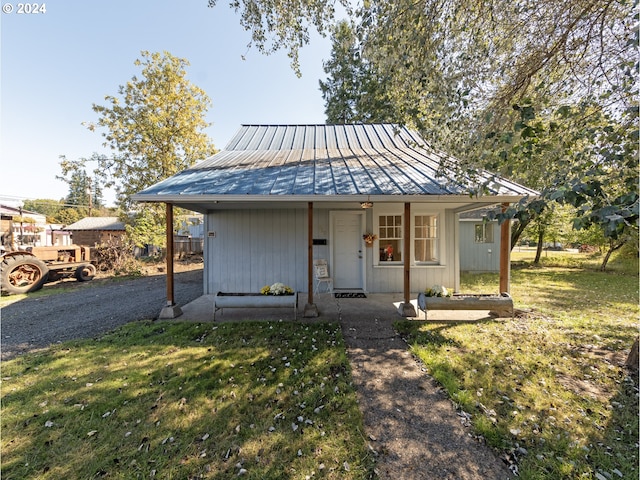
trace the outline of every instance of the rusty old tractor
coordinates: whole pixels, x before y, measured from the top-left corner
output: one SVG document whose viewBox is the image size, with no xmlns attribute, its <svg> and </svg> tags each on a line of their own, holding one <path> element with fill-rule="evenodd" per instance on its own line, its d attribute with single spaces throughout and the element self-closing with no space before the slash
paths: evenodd
<svg viewBox="0 0 640 480">
<path fill-rule="evenodd" d="M 90 262 L 90 251 L 89 247 L 73 245 L 65 246 L 41 247 L 29 247 L 23 251 L 15 251 L 2 254 L 0 266 L 0 287 L 3 293 L 13 294 L 33 292 L 41 288 L 47 282 L 55 281 L 68 277 L 73 277 L 82 282 L 92 280 L 96 273 L 96 267 Z"/>
</svg>

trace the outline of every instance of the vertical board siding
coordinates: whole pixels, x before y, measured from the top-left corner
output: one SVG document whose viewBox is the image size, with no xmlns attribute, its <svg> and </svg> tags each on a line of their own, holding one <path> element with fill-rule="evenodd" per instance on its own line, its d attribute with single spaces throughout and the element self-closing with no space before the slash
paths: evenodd
<svg viewBox="0 0 640 480">
<path fill-rule="evenodd" d="M 204 286 L 205 293 L 214 294 L 219 291 L 234 292 L 257 292 L 265 285 L 280 281 L 301 292 L 307 292 L 307 213 L 306 209 L 255 209 L 210 211 L 206 217 L 207 232 L 216 231 L 216 238 L 206 237 L 205 254 L 207 264 Z M 414 294 L 437 284 L 454 289 L 459 274 L 456 270 L 455 214 L 446 210 L 443 216 L 442 240 L 443 266 L 411 266 L 411 290 Z M 402 293 L 404 280 L 402 265 L 390 267 L 374 267 L 374 255 L 377 251 L 377 243 L 372 247 L 364 247 L 366 266 L 366 291 L 373 293 Z M 328 245 L 313 245 L 313 258 L 330 260 L 332 244 L 330 236 L 330 209 L 314 207 L 313 238 L 326 240 Z M 371 232 L 373 224 L 373 210 L 368 210 L 365 217 L 366 231 Z M 334 266 L 328 265 L 331 272 Z"/>
<path fill-rule="evenodd" d="M 472 272 L 498 272 L 500 264 L 500 227 L 497 222 L 492 222 L 490 225 L 493 230 L 493 243 L 475 243 L 475 225 L 482 223 L 479 221 L 460 221 L 460 270 Z"/>
<path fill-rule="evenodd" d="M 306 267 L 306 209 L 252 209 L 250 210 L 223 210 L 209 212 L 207 216 L 207 232 L 216 231 L 215 238 L 207 237 L 206 242 L 207 269 L 204 283 L 205 293 L 214 294 L 219 291 L 234 292 L 257 292 L 265 285 L 282 282 L 298 291 L 306 291 L 307 274 Z"/>
<path fill-rule="evenodd" d="M 458 273 L 455 268 L 456 245 L 454 244 L 455 234 L 455 215 L 450 211 L 445 211 L 444 218 L 444 227 L 441 232 L 443 236 L 441 246 L 444 257 L 441 261 L 443 265 L 425 266 L 411 265 L 411 279 L 410 288 L 413 293 L 418 293 L 437 284 L 446 286 L 448 288 L 454 289 L 456 285 L 456 280 Z M 375 242 L 374 246 L 366 249 L 367 275 L 367 290 L 371 293 L 401 293 L 404 288 L 403 265 L 391 266 L 374 266 L 374 255 L 377 250 L 377 244 Z M 372 231 L 373 219 L 373 211 L 368 211 L 367 216 L 367 231 Z"/>
</svg>

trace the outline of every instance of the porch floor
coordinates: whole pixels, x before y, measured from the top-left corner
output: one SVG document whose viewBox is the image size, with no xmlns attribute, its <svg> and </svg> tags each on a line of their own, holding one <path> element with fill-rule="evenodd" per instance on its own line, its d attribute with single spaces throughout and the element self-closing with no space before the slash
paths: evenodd
<svg viewBox="0 0 640 480">
<path fill-rule="evenodd" d="M 345 318 L 372 321 L 376 319 L 395 320 L 403 319 L 398 312 L 398 307 L 403 301 L 402 293 L 390 294 L 367 294 L 367 298 L 334 298 L 330 293 L 315 294 L 314 299 L 319 311 L 319 316 L 314 318 L 307 318 L 303 316 L 305 306 L 307 302 L 307 294 L 302 292 L 299 296 L 298 309 L 298 322 L 338 322 Z M 257 308 L 225 308 L 222 312 L 218 311 L 216 315 L 216 322 L 256 320 L 294 320 L 292 309 L 280 308 L 265 309 Z M 183 314 L 176 320 L 202 322 L 213 321 L 213 311 L 214 295 L 204 295 L 181 307 Z M 445 321 L 475 321 L 491 318 L 487 311 L 439 311 L 429 311 L 428 321 L 432 322 Z M 425 320 L 424 313 L 417 308 L 417 294 L 412 296 L 412 302 L 418 315 L 407 319 Z"/>
</svg>

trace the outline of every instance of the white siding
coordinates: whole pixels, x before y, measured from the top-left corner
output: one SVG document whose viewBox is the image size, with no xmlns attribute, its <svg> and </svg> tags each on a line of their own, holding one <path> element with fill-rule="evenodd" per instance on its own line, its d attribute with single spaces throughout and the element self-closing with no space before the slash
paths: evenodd
<svg viewBox="0 0 640 480">
<path fill-rule="evenodd" d="M 293 209 L 247 209 L 210 211 L 205 217 L 205 252 L 206 272 L 204 282 L 204 292 L 214 294 L 219 291 L 234 292 L 257 292 L 265 285 L 280 281 L 301 292 L 307 292 L 307 208 Z M 437 284 L 455 289 L 458 285 L 456 223 L 456 214 L 439 206 L 441 258 L 439 265 L 411 265 L 411 290 L 414 294 Z M 366 247 L 363 240 L 363 250 L 365 254 L 365 290 L 372 293 L 395 293 L 403 291 L 404 279 L 404 265 L 377 265 L 374 256 L 379 248 L 377 240 L 371 247 Z M 313 239 L 326 240 L 326 245 L 313 245 L 313 259 L 323 258 L 330 261 L 332 244 L 330 236 L 330 212 L 336 208 L 320 208 L 314 206 Z M 366 211 L 366 232 L 374 232 L 375 208 Z M 421 206 L 412 203 L 412 215 L 419 214 Z M 334 266 L 328 265 L 331 272 Z M 215 237 L 210 236 L 215 231 Z"/>
<path fill-rule="evenodd" d="M 493 229 L 493 243 L 475 243 L 475 225 L 481 224 L 481 221 L 471 221 L 465 220 L 460 222 L 460 270 L 472 272 L 498 272 L 500 265 L 500 225 L 496 222 L 492 222 L 486 226 Z"/>
<path fill-rule="evenodd" d="M 210 212 L 206 215 L 205 249 L 206 273 L 204 283 L 205 293 L 214 294 L 219 291 L 234 292 L 257 292 L 265 285 L 281 282 L 299 291 L 306 291 L 307 279 L 306 259 L 307 233 L 307 211 L 299 209 L 252 209 L 250 210 L 222 210 Z M 215 231 L 215 237 L 210 236 Z"/>
<path fill-rule="evenodd" d="M 441 257 L 439 265 L 412 265 L 410 273 L 411 282 L 410 287 L 412 293 L 422 292 L 436 284 L 442 285 L 452 289 L 456 289 L 458 273 L 455 267 L 455 256 L 457 248 L 455 236 L 455 214 L 448 210 L 443 210 L 429 213 L 440 213 L 440 245 Z M 379 250 L 378 240 L 370 247 L 366 248 L 367 274 L 367 291 L 374 293 L 395 293 L 402 292 L 404 287 L 404 265 L 389 266 L 385 265 L 377 265 L 374 256 Z M 374 232 L 374 221 L 373 216 L 377 214 L 376 209 L 367 214 L 367 232 Z M 411 216 L 423 213 L 418 205 L 411 204 Z M 413 238 L 411 243 L 413 249 Z"/>
</svg>

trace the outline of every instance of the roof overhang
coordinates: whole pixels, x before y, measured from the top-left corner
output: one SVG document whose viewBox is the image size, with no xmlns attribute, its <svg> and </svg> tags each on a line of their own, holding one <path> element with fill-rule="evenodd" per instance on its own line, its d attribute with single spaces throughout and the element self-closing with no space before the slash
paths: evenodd
<svg viewBox="0 0 640 480">
<path fill-rule="evenodd" d="M 271 197 L 247 195 L 142 195 L 137 194 L 130 198 L 135 201 L 145 203 L 167 203 L 190 210 L 203 213 L 211 210 L 235 208 L 241 209 L 248 208 L 305 208 L 310 201 L 316 204 L 323 204 L 327 206 L 351 204 L 352 208 L 358 208 L 362 202 L 382 203 L 445 204 L 457 213 L 484 208 L 504 203 L 516 203 L 525 197 L 512 195 L 471 197 L 467 195 L 355 195 L 342 196 L 326 195 L 321 196 L 315 195 L 280 195 Z"/>
</svg>

